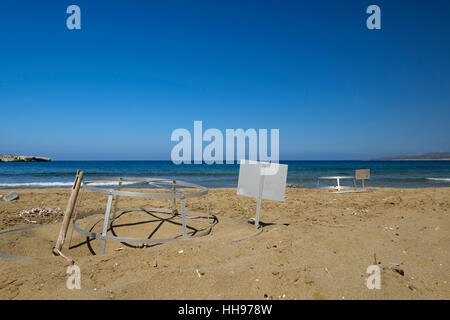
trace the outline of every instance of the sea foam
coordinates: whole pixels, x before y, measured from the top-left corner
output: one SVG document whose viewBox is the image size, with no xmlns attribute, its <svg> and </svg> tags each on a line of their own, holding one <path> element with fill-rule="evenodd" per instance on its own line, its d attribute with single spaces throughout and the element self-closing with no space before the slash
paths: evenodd
<svg viewBox="0 0 450 320">
<path fill-rule="evenodd" d="M 427 178 L 427 180 L 437 181 L 446 182 L 450 182 L 450 178 Z"/>
<path fill-rule="evenodd" d="M 18 188 L 39 187 L 71 187 L 73 186 L 73 182 L 29 182 L 25 183 L 0 183 L 0 188 Z M 95 186 L 117 186 L 117 183 L 107 182 L 93 182 L 95 183 L 91 183 L 88 185 Z M 131 182 L 123 182 L 122 185 L 132 184 L 131 183 Z"/>
</svg>

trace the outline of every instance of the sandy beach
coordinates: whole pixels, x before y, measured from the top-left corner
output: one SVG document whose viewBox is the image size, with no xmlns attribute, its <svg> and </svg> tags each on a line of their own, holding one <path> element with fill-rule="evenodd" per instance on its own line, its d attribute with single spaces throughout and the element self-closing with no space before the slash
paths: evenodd
<svg viewBox="0 0 450 320">
<path fill-rule="evenodd" d="M 233 218 L 248 219 L 255 215 L 256 199 L 236 195 L 236 189 L 210 189 L 209 202 L 211 212 L 219 221 L 206 236 L 137 249 L 120 243 L 108 242 L 105 256 L 93 255 L 84 236 L 74 232 L 69 246 L 71 228 L 63 252 L 72 257 L 81 271 L 81 290 L 70 290 L 66 287 L 68 263 L 63 257 L 53 257 L 51 250 L 57 237 L 62 215 L 53 215 L 35 219 L 36 224 L 50 223 L 44 227 L 0 234 L 0 253 L 33 257 L 24 259 L 0 259 L 0 299 L 339 299 L 450 299 L 450 188 L 404 189 L 379 189 L 365 193 L 333 194 L 317 189 L 287 188 L 285 202 L 263 201 L 261 219 L 266 225 L 260 235 L 238 242 L 231 241 L 255 233 L 251 225 Z M 21 199 L 10 202 L 0 202 L 0 231 L 10 230 L 35 224 L 27 222 L 17 213 L 37 207 L 60 208 L 64 211 L 70 193 L 69 189 L 15 189 Z M 146 237 L 157 227 L 156 222 L 125 226 L 115 231 L 122 236 Z M 106 202 L 104 195 L 86 192 L 78 212 L 105 208 Z M 170 201 L 120 198 L 120 206 L 133 207 L 145 206 L 170 208 Z M 381 267 L 381 290 L 369 290 L 366 285 L 367 267 L 376 263 Z M 178 235 L 182 230 L 177 226 L 166 222 L 157 231 L 161 237 Z M 117 219 L 124 224 L 149 220 L 146 214 L 135 212 Z M 187 201 L 187 209 L 199 213 L 205 206 L 204 198 Z M 98 221 L 99 215 L 80 219 L 80 226 L 91 227 Z M 90 242 L 91 250 L 98 253 L 99 240 Z"/>
</svg>

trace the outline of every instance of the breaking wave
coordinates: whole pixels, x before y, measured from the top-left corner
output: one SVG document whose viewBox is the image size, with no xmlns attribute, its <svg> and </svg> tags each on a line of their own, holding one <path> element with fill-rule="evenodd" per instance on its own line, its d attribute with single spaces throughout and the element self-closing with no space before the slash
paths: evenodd
<svg viewBox="0 0 450 320">
<path fill-rule="evenodd" d="M 427 178 L 427 180 L 437 181 L 444 182 L 450 182 L 450 178 Z"/>
<path fill-rule="evenodd" d="M 19 188 L 40 187 L 71 187 L 73 186 L 73 182 L 29 182 L 25 183 L 0 183 L 0 188 Z M 89 185 L 100 186 L 117 186 L 117 181 L 116 183 L 108 182 L 94 182 L 96 183 L 92 183 Z M 133 182 L 123 182 L 122 185 L 130 184 Z"/>
</svg>

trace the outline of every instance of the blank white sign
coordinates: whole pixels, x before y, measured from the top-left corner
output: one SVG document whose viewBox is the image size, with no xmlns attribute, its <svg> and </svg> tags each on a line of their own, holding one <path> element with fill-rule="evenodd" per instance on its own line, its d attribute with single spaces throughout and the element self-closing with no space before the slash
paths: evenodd
<svg viewBox="0 0 450 320">
<path fill-rule="evenodd" d="M 243 160 L 240 164 L 238 187 L 237 194 L 240 195 L 259 198 L 260 177 L 264 174 L 264 180 L 262 198 L 271 200 L 284 201 L 284 197 L 286 185 L 287 173 L 288 166 L 280 164 Z M 270 169 L 266 167 L 271 166 Z"/>
</svg>

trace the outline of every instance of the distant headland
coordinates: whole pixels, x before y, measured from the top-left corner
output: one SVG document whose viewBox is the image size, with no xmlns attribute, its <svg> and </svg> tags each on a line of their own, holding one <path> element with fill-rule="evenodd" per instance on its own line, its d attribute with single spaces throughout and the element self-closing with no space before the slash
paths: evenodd
<svg viewBox="0 0 450 320">
<path fill-rule="evenodd" d="M 51 161 L 51 159 L 47 157 L 26 156 L 14 155 L 0 155 L 0 162 L 34 162 Z"/>
<path fill-rule="evenodd" d="M 371 159 L 368 160 L 383 161 L 416 161 L 420 160 L 427 161 L 425 160 L 431 161 L 429 160 L 438 161 L 450 161 L 450 152 L 446 152 L 448 153 L 420 153 L 411 155 L 407 155 L 391 157 L 387 157 Z"/>
</svg>

